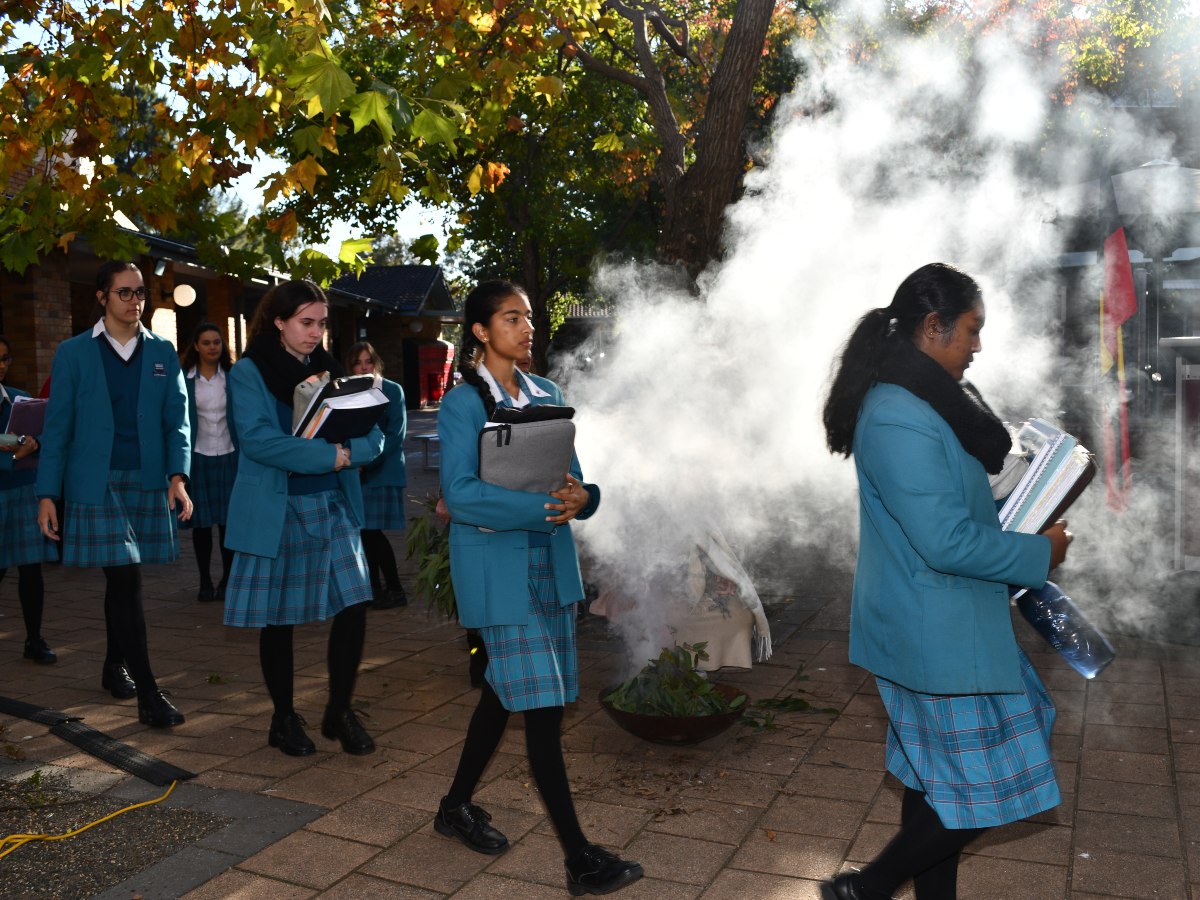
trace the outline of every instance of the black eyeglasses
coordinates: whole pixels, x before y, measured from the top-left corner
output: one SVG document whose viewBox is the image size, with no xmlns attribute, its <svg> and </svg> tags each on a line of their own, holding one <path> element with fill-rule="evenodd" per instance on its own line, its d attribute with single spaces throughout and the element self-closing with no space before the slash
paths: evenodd
<svg viewBox="0 0 1200 900">
<path fill-rule="evenodd" d="M 147 292 L 144 286 L 134 289 L 127 287 L 122 287 L 117 289 L 110 289 L 109 293 L 115 293 L 124 302 L 128 302 L 132 297 L 136 297 L 140 301 L 144 301 L 147 296 Z"/>
</svg>

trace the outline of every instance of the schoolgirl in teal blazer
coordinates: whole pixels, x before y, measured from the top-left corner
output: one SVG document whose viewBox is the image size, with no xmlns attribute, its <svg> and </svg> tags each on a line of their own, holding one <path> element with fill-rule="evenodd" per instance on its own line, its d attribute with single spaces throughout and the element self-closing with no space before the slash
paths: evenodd
<svg viewBox="0 0 1200 900">
<path fill-rule="evenodd" d="M 460 622 L 478 630 L 488 658 L 482 685 L 453 781 L 436 814 L 433 829 L 479 853 L 496 854 L 508 848 L 507 838 L 489 823 L 492 816 L 472 800 L 473 793 L 504 731 L 510 712 L 523 714 L 529 766 L 562 848 L 568 890 L 574 895 L 611 893 L 643 877 L 642 867 L 588 841 L 576 814 L 562 754 L 561 725 L 565 704 L 578 698 L 579 670 L 575 628 L 578 602 L 585 598 L 570 520 L 591 516 L 600 502 L 599 488 L 583 483 L 578 460 L 573 458 L 559 488 L 549 493 L 514 491 L 479 479 L 479 434 L 496 406 L 563 405 L 563 396 L 554 383 L 520 371 L 530 352 L 534 330 L 529 299 L 522 288 L 505 281 L 482 282 L 466 297 L 459 368 L 465 382 L 445 396 L 438 416 L 442 490 L 451 520 L 449 536 L 451 571 Z"/>
<path fill-rule="evenodd" d="M 52 377 L 52 399 L 47 409 L 36 487 L 38 498 L 66 496 L 79 503 L 103 504 L 111 459 L 114 423 L 99 341 L 88 330 L 60 344 L 55 354 Z M 176 350 L 170 342 L 151 332 L 143 331 L 145 363 L 138 394 L 138 421 L 150 425 L 139 429 L 140 481 L 143 490 L 164 489 L 172 476 L 190 474 L 190 432 L 185 385 Z"/>
<path fill-rule="evenodd" d="M 904 785 L 900 831 L 870 864 L 860 871 L 844 872 L 820 885 L 822 900 L 891 896 L 910 878 L 917 897 L 954 897 L 960 853 L 986 828 L 1039 814 L 1061 801 L 1050 742 L 1055 713 L 1051 697 L 1015 638 L 1009 610 L 1008 584 L 1040 588 L 1051 569 L 1063 561 L 1071 538 L 1061 521 L 1037 536 L 1002 531 L 987 474 L 1000 472 L 1013 441 L 1006 427 L 961 380 L 981 345 L 985 311 L 981 290 L 971 277 L 951 266 L 934 262 L 904 279 L 890 303 L 861 317 L 838 362 L 823 415 L 829 450 L 854 457 L 859 486 L 860 534 L 851 610 L 850 661 L 872 672 L 887 718 L 885 767 Z"/>
</svg>

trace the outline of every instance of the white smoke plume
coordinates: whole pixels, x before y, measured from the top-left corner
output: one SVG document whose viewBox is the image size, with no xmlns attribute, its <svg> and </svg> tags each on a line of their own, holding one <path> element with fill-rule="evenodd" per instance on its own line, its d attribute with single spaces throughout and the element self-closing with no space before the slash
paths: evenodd
<svg viewBox="0 0 1200 900">
<path fill-rule="evenodd" d="M 1047 273 L 1062 238 L 1053 225 L 1054 197 L 1029 166 L 1046 131 L 1055 72 L 1031 53 L 1017 20 L 978 39 L 969 52 L 935 36 L 892 35 L 874 62 L 854 61 L 827 46 L 796 93 L 782 101 L 766 165 L 749 173 L 745 196 L 728 211 L 727 258 L 701 278 L 699 298 L 686 294 L 658 269 L 634 264 L 606 265 L 597 273 L 595 289 L 618 305 L 621 330 L 602 367 L 569 379 L 568 400 L 578 408 L 579 450 L 586 476 L 605 490 L 601 512 L 577 531 L 597 578 L 637 602 L 638 614 L 620 618 L 634 666 L 657 654 L 664 610 L 656 588 L 674 577 L 699 533 L 713 522 L 753 561 L 766 545 L 812 552 L 850 572 L 858 523 L 853 464 L 826 451 L 821 411 L 831 364 L 860 315 L 888 302 L 901 279 L 927 261 L 950 261 L 974 275 L 984 288 L 987 313 L 982 352 L 968 374 L 1003 419 L 1059 418 L 1062 383 L 1084 380 L 1077 368 L 1094 363 L 1059 356 L 1062 291 Z M 1096 485 L 1071 519 L 1076 541 L 1061 581 L 1082 603 L 1084 594 L 1067 574 L 1116 568 L 1120 536 L 1104 532 L 1103 485 Z M 1082 167 L 1082 154 L 1068 140 L 1057 149 L 1050 183 L 1067 184 L 1095 176 Z M 1139 495 L 1122 528 L 1132 527 L 1155 500 Z M 1148 156 L 1169 156 L 1169 144 L 1138 134 Z M 1123 122 L 1101 102 L 1093 110 L 1116 135 Z M 1117 593 L 1093 577 L 1086 590 Z M 1166 567 L 1166 554 L 1145 564 Z"/>
</svg>

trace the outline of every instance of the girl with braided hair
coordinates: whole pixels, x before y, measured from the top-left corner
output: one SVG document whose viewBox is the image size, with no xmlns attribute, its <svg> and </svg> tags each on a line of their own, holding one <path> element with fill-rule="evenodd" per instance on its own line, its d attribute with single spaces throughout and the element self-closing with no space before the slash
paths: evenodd
<svg viewBox="0 0 1200 900">
<path fill-rule="evenodd" d="M 524 713 L 527 752 L 532 772 L 564 852 L 568 890 L 574 895 L 612 892 L 642 877 L 642 867 L 587 841 L 576 817 L 562 754 L 561 723 L 565 704 L 578 697 L 578 664 L 575 629 L 576 605 L 585 596 L 570 521 L 589 517 L 599 505 L 600 489 L 584 482 L 575 458 L 561 488 L 548 494 L 510 490 L 479 479 L 478 435 L 497 407 L 564 403 L 559 387 L 548 380 L 521 372 L 517 365 L 527 357 L 534 332 L 528 298 L 522 288 L 502 280 L 480 283 L 466 298 L 459 368 L 465 382 L 447 394 L 438 413 L 442 491 L 450 516 L 450 550 L 452 578 L 461 624 L 478 629 L 489 657 L 480 699 L 469 725 L 458 768 L 448 794 L 441 801 L 433 826 L 441 834 L 458 839 L 475 851 L 494 855 L 506 851 L 508 839 L 489 824 L 491 816 L 470 799 L 501 738 L 511 711 Z"/>
</svg>

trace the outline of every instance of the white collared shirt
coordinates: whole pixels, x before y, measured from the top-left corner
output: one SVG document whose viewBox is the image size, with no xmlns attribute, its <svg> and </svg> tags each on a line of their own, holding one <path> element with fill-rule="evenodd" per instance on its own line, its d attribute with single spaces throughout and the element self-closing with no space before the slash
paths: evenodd
<svg viewBox="0 0 1200 900">
<path fill-rule="evenodd" d="M 139 319 L 137 330 L 134 336 L 129 342 L 122 344 L 109 333 L 105 325 L 105 321 L 102 316 L 94 326 L 92 333 L 93 338 L 103 334 L 110 344 L 122 359 L 128 363 L 136 349 L 138 339 L 146 330 Z"/>
<path fill-rule="evenodd" d="M 488 385 L 497 405 L 503 405 L 506 397 L 515 408 L 523 408 L 531 403 L 530 395 L 542 398 L 552 396 L 542 389 L 531 379 L 518 369 L 516 372 L 518 377 L 519 389 L 518 397 L 514 399 L 505 392 L 483 363 L 479 363 L 477 370 Z"/>
<path fill-rule="evenodd" d="M 194 381 L 197 421 L 193 423 L 193 448 L 195 453 L 205 456 L 222 456 L 235 451 L 228 426 L 227 413 L 226 376 L 224 371 L 219 365 L 215 377 L 206 379 L 195 367 L 186 376 Z"/>
</svg>

